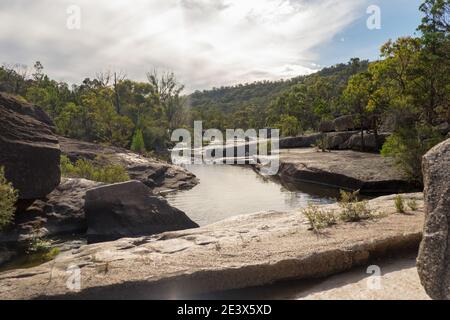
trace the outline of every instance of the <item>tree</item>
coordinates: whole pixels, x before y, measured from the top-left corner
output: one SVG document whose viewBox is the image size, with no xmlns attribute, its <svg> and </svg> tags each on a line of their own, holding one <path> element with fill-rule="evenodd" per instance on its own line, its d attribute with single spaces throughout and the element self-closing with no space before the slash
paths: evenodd
<svg viewBox="0 0 450 320">
<path fill-rule="evenodd" d="M 44 76 L 43 70 L 44 68 L 41 62 L 40 61 L 36 61 L 34 65 L 34 69 L 35 71 L 32 75 L 34 80 L 35 80 L 39 85 L 41 81 L 43 81 L 45 74 Z"/>
<path fill-rule="evenodd" d="M 417 28 L 422 34 L 421 41 L 423 48 L 420 54 L 420 58 L 419 71 L 422 76 L 418 81 L 418 85 L 424 94 L 416 99 L 424 106 L 424 117 L 428 124 L 432 126 L 436 113 L 442 113 L 442 116 L 450 121 L 449 102 L 449 91 L 448 87 L 449 83 L 450 61 L 449 53 L 450 49 L 449 25 L 450 19 L 450 4 L 448 0 L 426 0 L 420 7 L 420 11 L 424 14 L 421 25 Z"/>
<path fill-rule="evenodd" d="M 365 150 L 364 133 L 365 125 L 367 122 L 369 109 L 367 108 L 372 90 L 371 76 L 369 72 L 362 72 L 351 77 L 349 81 L 348 85 L 343 94 L 345 101 L 348 101 L 349 110 L 352 114 L 356 115 L 357 120 L 360 126 L 361 140 L 361 147 L 363 152 Z"/>
<path fill-rule="evenodd" d="M 184 103 L 183 99 L 180 95 L 184 88 L 184 86 L 179 84 L 173 72 L 163 72 L 160 76 L 156 69 L 151 72 L 147 73 L 147 79 L 154 89 L 159 99 L 159 103 L 161 107 L 168 124 L 169 131 L 176 129 L 184 119 L 183 120 Z"/>
<path fill-rule="evenodd" d="M 427 125 L 415 124 L 414 126 L 401 128 L 396 131 L 393 135 L 389 137 L 383 147 L 381 154 L 384 156 L 388 156 L 393 157 L 398 166 L 406 175 L 411 181 L 421 185 L 423 180 L 422 171 L 422 159 L 424 154 L 434 146 L 440 142 L 442 138 L 435 128 Z"/>
<path fill-rule="evenodd" d="M 296 117 L 291 116 L 287 115 L 282 115 L 280 118 L 279 122 L 274 126 L 279 129 L 280 129 L 282 137 L 283 136 L 296 136 L 300 131 L 300 124 Z"/>
<path fill-rule="evenodd" d="M 143 134 L 141 129 L 137 129 L 132 139 L 131 147 L 130 149 L 135 152 L 143 154 L 146 150 L 145 145 Z"/>
</svg>

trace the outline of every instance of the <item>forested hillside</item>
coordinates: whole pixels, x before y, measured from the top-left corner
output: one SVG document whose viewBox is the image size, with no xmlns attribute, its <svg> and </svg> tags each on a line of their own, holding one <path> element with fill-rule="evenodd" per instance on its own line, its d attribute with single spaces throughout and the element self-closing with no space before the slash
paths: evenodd
<svg viewBox="0 0 450 320">
<path fill-rule="evenodd" d="M 348 62 L 324 69 L 314 74 L 297 77 L 288 81 L 260 82 L 193 93 L 189 96 L 183 95 L 183 85 L 178 83 L 173 73 L 148 72 L 146 82 L 133 81 L 122 74 L 112 71 L 100 73 L 93 78 L 71 86 L 51 79 L 45 74 L 43 65 L 37 61 L 32 69 L 19 65 L 3 65 L 0 69 L 0 90 L 18 96 L 42 107 L 54 120 L 58 134 L 77 139 L 126 147 L 138 152 L 165 150 L 170 144 L 170 133 L 177 128 L 192 128 L 194 120 L 204 120 L 204 128 L 231 129 L 263 128 L 270 127 L 279 128 L 283 136 L 296 135 L 317 129 L 321 121 L 351 114 L 360 127 L 370 122 L 371 129 L 377 131 L 386 119 L 390 119 L 393 136 L 386 144 L 383 153 L 397 157 L 400 162 L 411 164 L 410 173 L 420 171 L 420 156 L 441 138 L 438 127 L 450 121 L 450 76 L 449 2 L 442 0 L 426 0 L 420 7 L 423 18 L 416 37 L 405 37 L 388 41 L 381 47 L 379 61 L 370 62 L 354 58 Z"/>
<path fill-rule="evenodd" d="M 331 67 L 325 68 L 311 75 L 297 77 L 284 81 L 266 81 L 229 87 L 213 88 L 212 90 L 198 91 L 189 96 L 189 105 L 195 118 L 204 120 L 207 126 L 221 129 L 230 128 L 260 128 L 268 126 L 274 126 L 280 119 L 276 115 L 282 107 L 290 108 L 294 104 L 299 105 L 307 114 L 314 108 L 325 117 L 329 116 L 330 111 L 333 110 L 335 114 L 339 114 L 339 99 L 350 77 L 359 72 L 366 71 L 368 67 L 368 61 L 361 61 L 356 58 L 345 64 L 343 63 Z M 308 93 L 314 106 L 309 106 L 296 95 L 296 91 L 305 89 Z M 305 118 L 299 112 L 296 116 L 304 118 L 306 129 L 313 129 L 317 124 L 317 119 Z"/>
</svg>

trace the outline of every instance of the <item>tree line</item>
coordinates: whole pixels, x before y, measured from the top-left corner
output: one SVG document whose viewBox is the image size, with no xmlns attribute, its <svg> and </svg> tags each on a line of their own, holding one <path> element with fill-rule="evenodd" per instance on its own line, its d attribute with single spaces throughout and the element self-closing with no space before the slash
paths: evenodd
<svg viewBox="0 0 450 320">
<path fill-rule="evenodd" d="M 176 128 L 192 128 L 194 120 L 203 120 L 205 128 L 215 128 L 223 130 L 230 128 L 279 128 L 283 136 L 297 135 L 310 131 L 316 131 L 322 121 L 331 120 L 342 115 L 352 115 L 362 128 L 368 126 L 376 133 L 387 126 L 393 134 L 382 149 L 382 154 L 394 156 L 415 179 L 420 179 L 420 159 L 422 154 L 443 137 L 438 134 L 437 126 L 445 122 L 450 123 L 449 40 L 449 19 L 450 5 L 448 0 L 425 0 L 419 9 L 424 17 L 418 28 L 418 36 L 390 40 L 381 47 L 379 60 L 371 62 L 354 58 L 348 62 L 325 68 L 315 74 L 297 77 L 287 81 L 266 81 L 221 88 L 184 95 L 183 88 L 173 73 L 152 71 L 147 73 L 147 81 L 139 82 L 128 79 L 123 73 L 111 71 L 99 73 L 93 79 L 87 78 L 82 83 L 70 86 L 66 83 L 53 80 L 47 76 L 41 63 L 37 61 L 31 70 L 21 65 L 3 65 L 0 69 L 0 91 L 6 91 L 41 106 L 54 120 L 59 134 L 78 139 L 121 146 L 140 152 L 165 150 L 170 144 L 170 132 Z"/>
</svg>

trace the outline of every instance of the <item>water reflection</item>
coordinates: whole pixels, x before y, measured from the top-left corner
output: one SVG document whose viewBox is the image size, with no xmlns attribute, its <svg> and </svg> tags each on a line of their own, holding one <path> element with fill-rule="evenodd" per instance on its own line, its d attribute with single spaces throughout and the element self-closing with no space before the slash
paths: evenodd
<svg viewBox="0 0 450 320">
<path fill-rule="evenodd" d="M 206 165 L 202 166 L 190 166 L 186 167 L 200 179 L 200 184 L 191 190 L 168 194 L 166 197 L 170 204 L 185 212 L 188 216 L 200 225 L 204 225 L 216 222 L 232 216 L 270 210 L 286 211 L 307 206 L 310 202 L 319 204 L 335 202 L 335 195 L 328 191 L 323 191 L 321 187 L 309 186 L 310 190 L 308 192 L 308 185 L 302 186 L 301 191 L 291 191 L 274 180 L 260 176 L 249 167 L 224 165 Z"/>
</svg>

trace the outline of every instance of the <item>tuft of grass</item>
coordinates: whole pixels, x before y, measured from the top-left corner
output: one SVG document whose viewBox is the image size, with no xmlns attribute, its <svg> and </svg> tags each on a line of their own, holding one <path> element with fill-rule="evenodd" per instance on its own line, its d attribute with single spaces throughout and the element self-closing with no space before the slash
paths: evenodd
<svg viewBox="0 0 450 320">
<path fill-rule="evenodd" d="M 63 155 L 61 158 L 61 172 L 64 177 L 73 178 L 82 178 L 93 181 L 108 183 L 115 183 L 129 181 L 130 177 L 123 166 L 116 164 L 107 164 L 101 167 L 97 166 L 91 161 L 84 159 L 77 160 L 75 164 L 72 163 L 68 157 Z"/>
<path fill-rule="evenodd" d="M 14 189 L 11 183 L 7 181 L 4 175 L 4 168 L 0 166 L 0 231 L 12 223 L 14 219 L 15 209 L 16 211 L 15 205 L 18 199 L 18 191 Z"/>
<path fill-rule="evenodd" d="M 418 204 L 416 200 L 417 199 L 410 199 L 407 203 L 408 207 L 413 211 L 417 211 L 418 209 Z"/>
<path fill-rule="evenodd" d="M 401 195 L 397 195 L 395 198 L 395 205 L 397 213 L 405 213 L 405 209 L 404 200 L 402 196 Z"/>
<path fill-rule="evenodd" d="M 342 210 L 340 214 L 340 219 L 345 222 L 357 222 L 373 218 L 374 216 L 370 209 L 368 207 L 368 201 L 359 201 L 358 197 L 359 193 L 359 190 L 354 192 L 348 192 L 341 190 L 341 200 L 339 203 L 339 205 Z"/>
<path fill-rule="evenodd" d="M 317 207 L 318 206 L 310 205 L 305 209 L 304 208 L 303 213 L 307 219 L 310 226 L 310 230 L 317 232 L 330 226 L 337 224 L 337 220 L 334 212 L 322 210 Z"/>
<path fill-rule="evenodd" d="M 326 135 L 322 135 L 321 138 L 319 138 L 313 146 L 314 147 L 315 147 L 317 151 L 325 152 L 329 152 L 329 145 L 330 145 L 328 137 Z"/>
</svg>

